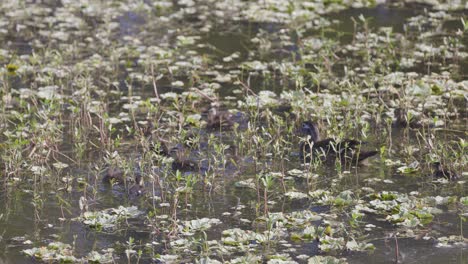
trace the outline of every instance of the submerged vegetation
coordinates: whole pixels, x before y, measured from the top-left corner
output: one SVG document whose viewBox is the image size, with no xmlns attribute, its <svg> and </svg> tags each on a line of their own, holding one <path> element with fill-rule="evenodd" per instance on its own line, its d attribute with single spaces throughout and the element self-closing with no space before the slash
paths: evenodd
<svg viewBox="0 0 468 264">
<path fill-rule="evenodd" d="M 281 1 L 277 0 L 237 1 L 180 0 L 176 1 L 90 1 L 4 1 L 0 3 L 0 87 L 1 102 L 0 127 L 1 180 L 0 201 L 0 262 L 137 263 L 382 263 L 403 261 L 464 263 L 468 261 L 467 123 L 468 119 L 468 5 L 462 1 Z M 300 131 L 308 122 L 325 137 Z"/>
</svg>

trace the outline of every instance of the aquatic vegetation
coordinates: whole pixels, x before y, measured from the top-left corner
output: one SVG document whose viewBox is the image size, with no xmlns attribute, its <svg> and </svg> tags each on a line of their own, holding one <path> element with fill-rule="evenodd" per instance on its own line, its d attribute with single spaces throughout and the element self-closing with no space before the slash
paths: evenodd
<svg viewBox="0 0 468 264">
<path fill-rule="evenodd" d="M 218 225 L 222 222 L 218 219 L 213 219 L 204 218 L 200 219 L 187 221 L 184 225 L 184 232 L 188 233 L 189 232 L 196 232 L 205 231 L 211 227 L 213 225 Z"/>
<path fill-rule="evenodd" d="M 110 231 L 116 228 L 118 224 L 123 222 L 128 218 L 134 218 L 141 214 L 142 212 L 138 210 L 136 206 L 128 207 L 119 206 L 118 208 L 112 208 L 101 211 L 97 211 L 93 212 L 90 211 L 84 212 L 82 216 L 77 219 L 83 222 L 83 223 L 91 228 L 103 231 Z"/>
<path fill-rule="evenodd" d="M 112 249 L 106 249 L 108 250 L 103 250 L 103 252 L 102 254 L 96 251 L 92 251 L 87 255 L 86 260 L 90 263 L 111 263 L 115 261 L 115 258 L 113 254 L 114 250 Z"/>
<path fill-rule="evenodd" d="M 349 263 L 345 260 L 347 259 L 341 258 L 339 259 L 332 256 L 315 256 L 310 258 L 309 257 L 308 262 L 310 264 L 344 264 Z"/>
<path fill-rule="evenodd" d="M 273 0 L 251 1 L 63 1 L 62 6 L 50 1 L 2 1 L 0 7 L 0 101 L 0 167 L 2 178 L 0 189 L 0 248 L 6 248 L 0 262 L 18 262 L 19 246 L 50 244 L 21 251 L 37 261 L 107 263 L 121 262 L 208 263 L 329 263 L 398 261 L 401 251 L 407 261 L 426 261 L 423 248 L 433 252 L 428 263 L 446 261 L 448 257 L 464 264 L 466 244 L 467 114 L 468 87 L 466 61 L 468 57 L 466 12 L 468 7 L 463 1 L 285 1 Z M 306 120 L 317 122 L 326 141 L 321 148 L 318 134 L 311 142 L 297 133 Z M 304 162 L 308 152 L 328 154 L 329 160 L 314 155 Z M 342 162 L 341 156 L 349 156 L 355 162 Z M 367 155 L 376 157 L 359 166 Z"/>
<path fill-rule="evenodd" d="M 407 166 L 402 166 L 398 168 L 397 167 L 398 172 L 402 173 L 403 174 L 411 174 L 417 172 L 419 169 L 419 162 L 415 161 Z"/>
<path fill-rule="evenodd" d="M 52 242 L 46 247 L 35 248 L 23 250 L 23 253 L 36 259 L 46 262 L 74 263 L 86 262 L 91 263 L 112 263 L 116 260 L 113 254 L 114 249 L 103 250 L 102 254 L 96 251 L 91 251 L 87 256 L 80 259 L 73 256 L 73 251 L 70 245 L 59 242 Z"/>
<path fill-rule="evenodd" d="M 59 242 L 51 242 L 47 247 L 35 248 L 24 250 L 24 254 L 25 254 L 43 261 L 57 261 L 65 263 L 70 262 L 76 262 L 79 260 L 73 256 L 72 246 Z"/>
</svg>

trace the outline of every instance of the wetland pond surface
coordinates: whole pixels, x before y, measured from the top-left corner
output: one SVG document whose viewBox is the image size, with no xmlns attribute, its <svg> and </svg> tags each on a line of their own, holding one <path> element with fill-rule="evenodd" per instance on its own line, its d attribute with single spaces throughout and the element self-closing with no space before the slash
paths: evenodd
<svg viewBox="0 0 468 264">
<path fill-rule="evenodd" d="M 0 117 L 0 263 L 400 263 L 468 263 L 467 112 L 468 88 L 468 5 L 462 1 L 204 1 L 126 1 L 3 1 L 0 5 L 0 71 L 1 112 Z M 306 154 L 300 146 L 315 150 L 309 136 L 300 132 L 309 119 L 317 124 L 322 139 L 333 138 L 332 142 L 359 142 L 357 149 L 334 144 Z M 357 164 L 358 157 L 374 150 L 377 154 Z"/>
</svg>

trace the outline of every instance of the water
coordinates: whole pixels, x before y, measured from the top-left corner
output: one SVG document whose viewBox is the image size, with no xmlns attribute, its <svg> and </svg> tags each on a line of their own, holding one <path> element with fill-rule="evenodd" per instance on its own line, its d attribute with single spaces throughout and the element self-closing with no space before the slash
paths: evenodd
<svg viewBox="0 0 468 264">
<path fill-rule="evenodd" d="M 103 165 L 103 153 L 97 151 L 70 168 L 64 169 L 57 177 L 85 178 L 89 185 L 83 186 L 75 182 L 72 192 L 60 190 L 64 185 L 45 176 L 35 183 L 4 184 L 0 190 L 0 263 L 37 263 L 34 259 L 24 256 L 20 250 L 47 245 L 50 241 L 60 241 L 73 245 L 75 256 L 84 256 L 91 251 L 112 247 L 118 250 L 116 263 L 127 263 L 124 252 L 127 242 L 133 237 L 137 249 L 141 249 L 144 253 L 140 263 L 153 263 L 152 256 L 168 252 L 163 235 L 149 225 L 146 217 L 130 220 L 128 224 L 110 233 L 96 231 L 73 219 L 81 215 L 79 198 L 85 195 L 92 210 L 135 205 L 146 213 L 152 210 L 153 202 L 145 197 L 132 198 L 127 195 L 127 189 L 122 186 L 111 186 L 101 182 L 99 173 L 93 168 L 97 165 Z M 263 213 L 263 194 L 253 189 L 237 188 L 233 185 L 241 179 L 255 178 L 256 171 L 278 171 L 282 169 L 277 159 L 263 157 L 257 168 L 252 161 L 252 153 L 237 156 L 232 148 L 227 151 L 228 157 L 234 161 L 227 170 L 216 170 L 211 186 L 200 180 L 191 195 L 180 197 L 177 217 L 180 221 L 198 219 L 204 217 L 219 218 L 223 223 L 206 231 L 210 240 L 221 240 L 221 231 L 237 227 L 248 230 L 262 230 L 253 221 Z M 368 233 L 365 240 L 374 244 L 377 248 L 374 253 L 342 252 L 337 256 L 346 257 L 349 263 L 395 263 L 397 242 L 400 261 L 404 263 L 468 263 L 467 245 L 445 248 L 436 246 L 434 239 L 406 238 L 400 233 L 396 242 L 393 235 L 401 230 L 396 226 L 379 220 L 375 215 L 366 213 L 364 220 L 377 226 L 375 230 Z M 339 190 L 358 189 L 363 186 L 371 186 L 376 192 L 387 190 L 409 193 L 415 191 L 427 196 L 467 196 L 466 186 L 454 182 L 443 185 L 434 184 L 431 177 L 402 176 L 378 158 L 372 160 L 369 166 L 354 168 L 334 187 Z M 209 33 L 202 35 L 204 47 L 194 49 L 208 58 L 207 68 L 215 64 L 222 64 L 223 58 L 236 52 L 240 53 L 238 61 L 259 59 L 250 52 L 256 46 L 249 41 L 261 30 L 273 35 L 279 32 L 283 25 L 272 23 L 244 23 L 217 26 Z M 353 9 L 331 14 L 329 18 L 341 21 L 333 30 L 346 33 L 338 40 L 344 44 L 352 42 L 353 24 L 349 18 L 363 15 L 371 18 L 369 22 L 370 28 L 393 27 L 394 32 L 404 33 L 404 25 L 408 18 L 423 13 L 421 9 L 378 7 L 369 9 Z M 437 215 L 432 223 L 418 230 L 421 234 L 433 232 L 440 236 L 457 235 L 468 236 L 468 222 L 461 223 L 455 208 L 440 207 L 443 212 Z M 308 210 L 319 213 L 337 213 L 338 209 L 314 204 L 306 200 L 292 201 L 281 195 L 282 185 L 276 184 L 267 198 L 275 202 L 269 206 L 270 212 L 289 212 Z M 130 43 L 126 37 L 138 38 L 142 34 L 146 34 L 152 19 L 143 13 L 126 12 L 115 19 L 118 23 L 118 39 Z M 391 154 L 394 159 L 407 157 L 402 153 L 407 145 L 418 145 L 415 133 L 394 128 L 391 138 L 382 137 L 378 131 L 370 135 L 368 149 L 376 149 L 392 141 L 395 152 Z M 333 168 L 324 167 L 317 171 L 321 177 L 311 186 L 304 180 L 289 180 L 285 183 L 289 188 L 306 192 L 322 188 L 330 188 L 332 182 L 342 176 Z M 279 93 L 295 87 L 290 80 L 283 80 L 278 73 L 278 77 L 267 78 L 261 75 L 251 78 L 250 84 L 254 93 L 266 89 Z M 446 131 L 437 132 L 447 144 L 457 137 L 466 138 L 466 119 L 450 122 Z M 171 73 L 158 83 L 161 94 L 168 91 L 182 93 L 186 88 L 174 87 L 171 83 L 174 79 L 183 80 L 187 87 L 194 76 Z M 313 255 L 320 254 L 317 241 L 301 242 L 287 239 L 297 251 L 292 259 L 299 261 L 296 257 L 301 254 Z M 164 34 L 157 42 L 152 39 L 141 39 L 142 45 L 151 44 L 165 46 L 176 42 L 171 34 L 179 29 L 173 25 L 165 31 L 158 27 L 155 34 Z M 136 164 L 143 158 L 136 142 L 130 137 L 123 139 L 125 145 L 119 148 Z M 285 170 L 302 168 L 297 153 L 298 140 L 294 139 Z M 15 40 L 8 43 L 7 48 L 19 54 L 33 54 L 30 43 Z M 131 82 L 134 86 L 133 95 L 149 98 L 154 95 L 152 87 L 141 85 L 137 82 Z M 265 58 L 265 61 L 281 61 L 299 50 L 298 43 L 294 43 L 287 48 L 285 55 Z M 222 85 L 218 96 L 241 96 L 234 92 L 236 85 L 228 83 Z M 68 134 L 60 146 L 63 153 L 75 153 L 75 149 Z M 466 79 L 466 60 L 459 62 L 460 70 L 457 80 Z M 109 104 L 110 115 L 122 111 L 122 102 Z M 391 180 L 388 184 L 370 184 L 365 180 L 370 178 L 377 178 Z M 140 68 L 125 70 L 117 81 L 122 83 L 130 71 L 144 71 Z M 233 134 L 223 134 L 225 144 L 235 144 Z M 159 207 L 154 211 L 159 214 L 171 214 L 171 208 Z M 237 68 L 237 61 L 219 71 L 225 73 Z M 245 206 L 238 216 L 225 216 L 226 212 L 234 213 L 240 205 Z M 198 254 L 183 252 L 188 263 Z M 443 25 L 449 28 L 460 28 L 460 23 L 452 22 Z M 127 82 L 121 86 L 123 94 L 129 93 Z M 126 54 L 121 60 L 132 61 L 132 54 Z M 207 141 L 206 135 L 213 132 L 202 130 L 203 140 Z M 144 119 L 146 113 L 136 113 L 138 119 Z M 76 53 L 77 61 L 87 57 Z M 177 47 L 176 52 L 182 52 L 185 47 Z M 213 148 L 204 151 L 215 155 Z M 134 51 L 140 50 L 139 44 L 135 44 Z M 123 131 L 127 128 L 123 125 L 117 128 Z M 467 111 L 458 105 L 462 114 Z M 16 242 L 15 237 L 26 237 Z M 166 180 L 169 186 L 176 183 Z M 30 173 L 25 178 L 34 178 Z M 92 43 L 87 51 L 93 50 Z M 98 95 L 93 94 L 94 98 L 100 99 Z M 200 234 L 195 239 L 202 239 Z M 280 247 L 273 247 L 272 252 Z M 51 47 L 57 48 L 52 42 Z"/>
</svg>

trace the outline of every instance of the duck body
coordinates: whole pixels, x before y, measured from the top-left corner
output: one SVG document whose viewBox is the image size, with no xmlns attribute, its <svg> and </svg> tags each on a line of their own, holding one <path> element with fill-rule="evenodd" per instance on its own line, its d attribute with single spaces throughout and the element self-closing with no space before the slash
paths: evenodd
<svg viewBox="0 0 468 264">
<path fill-rule="evenodd" d="M 171 148 L 167 147 L 166 143 L 164 141 L 160 141 L 156 143 L 152 143 L 150 150 L 155 154 L 161 156 L 169 158 L 173 158 L 173 161 L 171 167 L 174 172 L 178 170 L 183 171 L 196 171 L 197 169 L 196 163 L 190 159 L 192 145 L 188 146 L 184 146 L 183 144 L 178 144 Z"/>
<path fill-rule="evenodd" d="M 418 118 L 414 116 L 410 115 L 408 115 L 408 111 L 402 108 L 397 108 L 394 110 L 394 114 L 396 121 L 395 119 L 394 124 L 396 127 L 409 128 L 415 129 L 423 127 L 421 120 Z"/>
<path fill-rule="evenodd" d="M 105 183 L 114 183 L 123 184 L 125 181 L 126 176 L 124 170 L 121 169 L 113 166 L 111 166 L 107 168 L 102 172 L 103 177 L 102 180 Z"/>
<path fill-rule="evenodd" d="M 233 118 L 233 114 L 228 111 L 224 110 L 220 110 L 217 108 L 213 107 L 208 110 L 207 117 L 207 123 L 206 127 L 209 129 L 226 128 L 231 128 L 234 123 Z"/>
<path fill-rule="evenodd" d="M 206 127 L 208 130 L 219 129 L 229 129 L 237 125 L 241 128 L 246 128 L 248 123 L 248 119 L 247 115 L 239 111 L 220 110 L 218 107 L 213 107 L 206 111 L 206 116 L 207 120 Z"/>
<path fill-rule="evenodd" d="M 323 160 L 334 160 L 338 158 L 343 162 L 347 162 L 358 163 L 378 153 L 377 151 L 360 151 L 361 145 L 366 143 L 357 140 L 349 139 L 345 139 L 341 141 L 337 141 L 331 138 L 321 140 L 317 124 L 309 121 L 307 121 L 302 124 L 301 132 L 309 137 L 306 141 L 301 143 L 300 148 L 300 156 L 302 161 L 310 162 L 313 157 L 318 157 Z"/>
<path fill-rule="evenodd" d="M 438 162 L 433 162 L 432 165 L 433 173 L 433 177 L 438 178 L 445 178 L 445 179 L 454 181 L 459 179 L 459 176 L 453 171 L 445 167 L 442 163 Z"/>
</svg>

